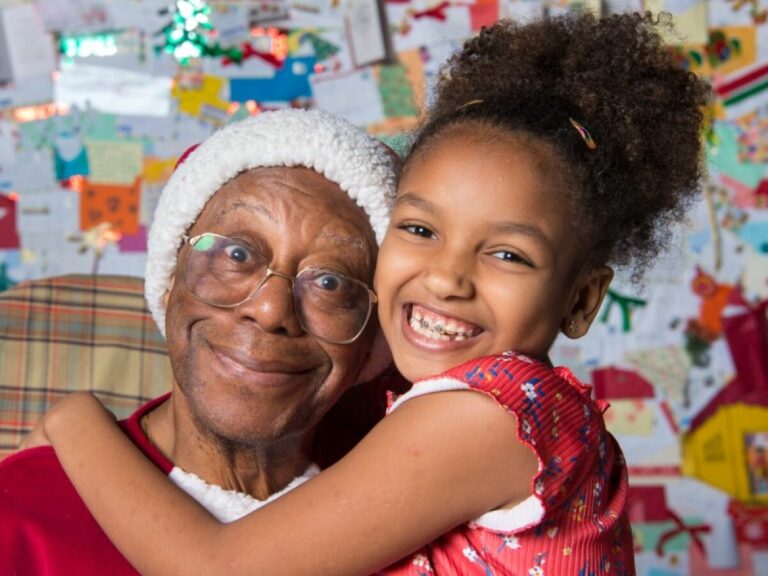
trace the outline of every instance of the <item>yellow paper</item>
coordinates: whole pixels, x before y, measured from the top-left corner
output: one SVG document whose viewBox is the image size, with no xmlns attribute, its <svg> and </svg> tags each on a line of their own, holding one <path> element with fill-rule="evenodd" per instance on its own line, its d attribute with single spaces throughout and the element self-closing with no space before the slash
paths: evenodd
<svg viewBox="0 0 768 576">
<path fill-rule="evenodd" d="M 202 82 L 199 88 L 182 88 L 175 84 L 171 95 L 178 100 L 179 111 L 194 117 L 200 117 L 205 106 L 209 106 L 218 110 L 225 111 L 228 109 L 230 103 L 220 98 L 221 92 L 225 85 L 226 79 L 210 75 L 204 75 Z"/>
<path fill-rule="evenodd" d="M 131 185 L 143 171 L 143 146 L 141 142 L 135 141 L 97 140 L 86 139 L 85 144 L 87 151 L 90 170 L 88 180 L 95 183 L 104 184 L 116 184 Z"/>
<path fill-rule="evenodd" d="M 653 432 L 655 403 L 650 403 L 641 399 L 621 400 L 610 400 L 611 407 L 604 414 L 606 426 L 611 433 L 620 436 L 651 436 Z"/>
<path fill-rule="evenodd" d="M 740 50 L 732 49 L 729 58 L 722 60 L 716 59 L 714 65 L 710 64 L 712 67 L 712 72 L 721 75 L 729 74 L 737 71 L 756 62 L 756 56 L 757 52 L 756 43 L 756 28 L 752 26 L 745 26 L 735 27 L 730 27 L 720 28 L 712 32 L 721 32 L 729 43 L 733 46 L 738 45 Z"/>
<path fill-rule="evenodd" d="M 707 2 L 702 0 L 687 10 L 674 14 L 674 30 L 672 34 L 665 35 L 665 39 L 669 44 L 676 45 L 683 43 L 688 44 L 706 44 L 708 33 L 708 13 Z M 670 12 L 669 0 L 646 0 L 645 9 L 657 14 L 665 11 Z"/>
<path fill-rule="evenodd" d="M 159 159 L 150 157 L 145 160 L 143 175 L 143 182 L 150 184 L 156 184 L 165 182 L 171 177 L 178 158 Z"/>
<path fill-rule="evenodd" d="M 768 434 L 768 408 L 763 406 L 754 406 L 737 403 L 722 407 L 700 426 L 683 437 L 683 474 L 698 478 L 729 493 L 740 501 L 751 502 L 768 502 L 768 493 L 762 490 L 755 490 L 753 483 L 754 463 L 750 461 L 747 438 L 753 438 Z"/>
</svg>

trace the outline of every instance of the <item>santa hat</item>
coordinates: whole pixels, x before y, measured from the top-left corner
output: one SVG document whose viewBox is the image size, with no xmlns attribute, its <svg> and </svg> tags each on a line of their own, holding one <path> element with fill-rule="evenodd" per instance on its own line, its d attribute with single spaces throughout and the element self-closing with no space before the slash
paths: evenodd
<svg viewBox="0 0 768 576">
<path fill-rule="evenodd" d="M 232 124 L 216 132 L 182 158 L 162 192 L 148 237 L 148 256 L 145 281 L 145 294 L 150 311 L 161 332 L 165 337 L 165 314 L 164 297 L 176 268 L 178 253 L 185 234 L 199 216 L 208 200 L 227 182 L 245 170 L 258 167 L 301 166 L 312 169 L 339 185 L 367 214 L 379 245 L 386 231 L 395 194 L 397 157 L 387 146 L 346 121 L 317 110 L 286 109 L 260 114 Z"/>
</svg>

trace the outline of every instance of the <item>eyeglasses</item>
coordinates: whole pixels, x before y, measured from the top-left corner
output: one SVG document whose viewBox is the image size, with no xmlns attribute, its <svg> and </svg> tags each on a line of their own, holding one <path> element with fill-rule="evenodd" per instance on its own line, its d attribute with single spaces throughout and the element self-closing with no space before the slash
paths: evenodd
<svg viewBox="0 0 768 576">
<path fill-rule="evenodd" d="M 187 290 L 199 301 L 221 308 L 234 308 L 254 297 L 272 275 L 291 282 L 294 310 L 301 326 L 304 331 L 326 342 L 339 344 L 350 343 L 357 339 L 363 331 L 370 317 L 373 305 L 377 300 L 376 295 L 365 283 L 332 270 L 319 268 L 305 268 L 294 277 L 270 269 L 267 257 L 244 238 L 232 238 L 211 233 L 204 233 L 193 237 L 184 236 L 184 240 L 190 245 L 185 262 L 183 282 Z"/>
</svg>

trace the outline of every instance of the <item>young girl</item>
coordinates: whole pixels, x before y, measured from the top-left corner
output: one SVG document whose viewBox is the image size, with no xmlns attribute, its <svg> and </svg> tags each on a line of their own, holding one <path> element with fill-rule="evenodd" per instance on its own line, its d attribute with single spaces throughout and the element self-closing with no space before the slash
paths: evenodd
<svg viewBox="0 0 768 576">
<path fill-rule="evenodd" d="M 234 523 L 222 525 L 167 481 L 118 431 L 110 417 L 88 397 L 75 397 L 53 410 L 44 427 L 69 475 L 107 534 L 142 573 L 174 574 L 494 574 L 539 575 L 633 574 L 632 540 L 625 512 L 627 473 L 619 448 L 603 426 L 602 406 L 565 368 L 552 369 L 543 361 L 558 331 L 573 339 L 587 334 L 612 277 L 611 265 L 632 265 L 638 274 L 663 247 L 666 226 L 681 217 L 700 179 L 700 131 L 708 87 L 692 74 L 677 68 L 648 15 L 625 15 L 599 19 L 585 14 L 520 25 L 504 21 L 484 30 L 448 62 L 437 88 L 437 99 L 406 160 L 391 223 L 380 252 L 375 283 L 381 324 L 399 371 L 415 385 L 390 408 L 389 414 L 347 457 L 287 495 Z"/>
</svg>

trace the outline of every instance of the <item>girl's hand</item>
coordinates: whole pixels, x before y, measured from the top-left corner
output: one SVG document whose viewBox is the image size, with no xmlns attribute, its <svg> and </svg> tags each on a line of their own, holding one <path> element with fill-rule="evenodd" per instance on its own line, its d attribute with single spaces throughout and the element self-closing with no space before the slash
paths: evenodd
<svg viewBox="0 0 768 576">
<path fill-rule="evenodd" d="M 44 422 L 46 415 L 44 415 L 35 425 L 26 437 L 23 438 L 19 445 L 19 451 L 42 446 L 50 446 L 51 444 L 44 430 Z"/>
<path fill-rule="evenodd" d="M 49 446 L 55 444 L 56 431 L 69 426 L 81 426 L 85 423 L 92 422 L 94 418 L 103 417 L 106 413 L 111 419 L 115 418 L 103 406 L 97 398 L 88 392 L 74 392 L 53 404 L 31 431 L 21 442 L 19 448 L 21 450 L 41 446 Z"/>
</svg>

